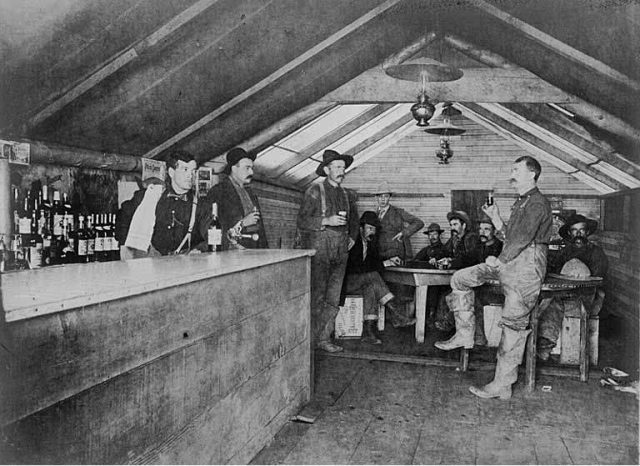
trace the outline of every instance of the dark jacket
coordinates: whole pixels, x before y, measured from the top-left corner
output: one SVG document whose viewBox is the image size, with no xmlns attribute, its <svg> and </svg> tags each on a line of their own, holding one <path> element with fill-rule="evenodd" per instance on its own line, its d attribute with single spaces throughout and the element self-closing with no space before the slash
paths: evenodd
<svg viewBox="0 0 640 466">
<path fill-rule="evenodd" d="M 174 252 L 178 247 L 187 233 L 192 210 L 193 190 L 186 194 L 183 199 L 176 197 L 174 190 L 169 186 L 162 194 L 157 204 L 155 213 L 156 217 L 151 243 L 154 248 L 164 255 Z M 116 238 L 120 244 L 124 245 L 128 234 L 131 221 L 136 210 L 144 198 L 145 190 L 135 191 L 133 198 L 122 203 L 116 218 L 116 227 L 115 232 Z M 199 212 L 201 208 L 199 204 L 191 240 L 191 249 L 203 242 L 198 223 Z"/>
<path fill-rule="evenodd" d="M 381 257 L 387 259 L 398 255 L 402 260 L 412 257 L 412 249 L 410 239 L 411 236 L 424 227 L 424 222 L 417 217 L 398 207 L 390 205 L 387 212 L 380 221 L 381 225 L 379 233 L 377 235 L 377 241 Z M 392 238 L 401 231 L 403 235 L 402 241 L 393 240 Z"/>
<path fill-rule="evenodd" d="M 416 261 L 422 261 L 427 262 L 431 259 L 439 260 L 448 256 L 447 250 L 444 244 L 440 241 L 436 244 L 427 246 L 419 251 L 416 255 L 413 260 Z"/>
<path fill-rule="evenodd" d="M 366 259 L 365 257 L 363 261 L 363 243 L 360 235 L 358 235 L 353 246 L 349 252 L 345 276 L 349 274 L 355 274 L 373 272 L 383 272 L 384 268 L 383 263 L 378 251 L 376 237 L 368 243 Z"/>
<path fill-rule="evenodd" d="M 499 238 L 494 238 L 494 242 L 490 245 L 481 242 L 480 245 L 480 254 L 479 252 L 481 262 L 485 261 L 487 257 L 491 256 L 498 257 L 502 250 L 503 246 L 503 242 L 498 239 Z"/>
<path fill-rule="evenodd" d="M 203 202 L 203 213 L 205 218 L 200 222 L 201 228 L 201 234 L 203 238 L 207 238 L 207 231 L 212 219 L 211 210 L 212 203 L 216 201 L 218 208 L 218 215 L 222 231 L 222 249 L 227 251 L 230 247 L 230 243 L 227 235 L 227 231 L 238 223 L 237 222 L 250 213 L 244 212 L 241 201 L 230 179 L 226 178 L 216 185 L 212 187 Z M 268 244 L 263 221 L 263 213 L 260 207 L 257 197 L 249 186 L 244 186 L 247 192 L 255 207 L 257 207 L 261 214 L 260 220 L 256 226 L 247 227 L 243 228 L 242 234 L 249 234 L 256 233 L 260 236 L 257 241 L 247 238 L 243 238 L 239 242 L 244 248 L 268 248 Z"/>
<path fill-rule="evenodd" d="M 455 269 L 460 269 L 475 265 L 481 262 L 480 253 L 480 243 L 478 235 L 474 232 L 468 230 L 461 239 L 456 239 L 452 236 L 445 245 L 447 252 L 447 256 L 452 258 L 450 268 Z"/>
<path fill-rule="evenodd" d="M 594 243 L 589 242 L 584 247 L 580 248 L 575 247 L 572 243 L 568 243 L 557 255 L 553 257 L 553 261 L 549 263 L 549 272 L 559 273 L 566 262 L 571 259 L 576 258 L 583 262 L 589 269 L 592 276 L 605 278 L 608 267 L 608 260 L 602 248 Z"/>
</svg>

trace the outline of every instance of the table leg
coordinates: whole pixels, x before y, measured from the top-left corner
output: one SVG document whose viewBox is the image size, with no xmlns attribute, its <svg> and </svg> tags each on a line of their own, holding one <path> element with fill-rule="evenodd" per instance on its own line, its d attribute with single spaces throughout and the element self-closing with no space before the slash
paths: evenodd
<svg viewBox="0 0 640 466">
<path fill-rule="evenodd" d="M 416 314 L 416 320 L 415 335 L 416 341 L 420 343 L 424 343 L 425 338 L 426 316 L 426 307 L 428 286 L 417 286 L 415 294 Z"/>
<path fill-rule="evenodd" d="M 588 324 L 589 314 L 583 303 L 581 301 L 580 310 L 580 352 L 579 356 L 580 370 L 580 380 L 585 383 L 588 379 L 589 364 L 588 343 L 589 338 L 588 333 Z"/>
</svg>

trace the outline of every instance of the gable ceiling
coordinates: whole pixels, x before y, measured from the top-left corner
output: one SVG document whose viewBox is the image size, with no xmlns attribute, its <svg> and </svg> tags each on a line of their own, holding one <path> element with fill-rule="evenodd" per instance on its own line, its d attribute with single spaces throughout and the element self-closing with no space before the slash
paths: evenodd
<svg viewBox="0 0 640 466">
<path fill-rule="evenodd" d="M 97 151 L 162 159 L 169 149 L 182 148 L 194 153 L 199 161 L 218 166 L 229 148 L 240 145 L 259 154 L 256 164 L 259 179 L 303 190 L 315 178 L 314 171 L 323 150 L 328 147 L 355 155 L 357 166 L 416 128 L 408 110 L 418 91 L 417 83 L 390 78 L 383 68 L 423 55 L 462 69 L 465 75 L 457 81 L 428 83 L 427 92 L 433 102 L 453 101 L 464 116 L 505 137 L 603 193 L 640 187 L 640 4 L 626 1 L 554 0 L 517 1 L 341 0 L 3 0 L 0 4 L 0 51 L 3 65 L 0 71 L 0 138 L 42 141 Z"/>
</svg>

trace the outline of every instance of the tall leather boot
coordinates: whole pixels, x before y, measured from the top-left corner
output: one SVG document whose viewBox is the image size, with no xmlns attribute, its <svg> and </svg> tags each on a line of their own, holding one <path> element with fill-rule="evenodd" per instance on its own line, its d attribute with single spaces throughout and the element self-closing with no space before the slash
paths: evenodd
<svg viewBox="0 0 640 466">
<path fill-rule="evenodd" d="M 456 333 L 448 340 L 435 342 L 435 347 L 442 350 L 451 350 L 462 347 L 469 349 L 473 348 L 474 342 L 475 327 L 474 302 L 474 295 L 473 291 L 457 291 L 453 290 L 446 298 L 448 304 L 454 315 L 456 329 Z"/>
<path fill-rule="evenodd" d="M 379 338 L 377 334 L 377 320 L 365 320 L 364 324 L 362 341 L 366 343 L 375 345 L 379 345 L 383 342 Z"/>
<path fill-rule="evenodd" d="M 518 367 L 522 362 L 523 357 L 526 345 L 526 339 L 531 330 L 514 330 L 503 326 L 501 339 L 498 347 L 496 368 L 493 381 L 483 387 L 470 386 L 470 391 L 475 395 L 482 398 L 499 398 L 505 400 L 510 399 L 512 394 L 512 384 L 516 382 L 518 374 Z"/>
</svg>

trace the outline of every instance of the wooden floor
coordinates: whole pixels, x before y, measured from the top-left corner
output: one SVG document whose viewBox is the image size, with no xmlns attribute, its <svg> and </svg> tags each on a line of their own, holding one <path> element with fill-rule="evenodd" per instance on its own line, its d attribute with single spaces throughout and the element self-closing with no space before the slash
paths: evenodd
<svg viewBox="0 0 640 466">
<path fill-rule="evenodd" d="M 313 424 L 290 422 L 278 433 L 273 442 L 253 459 L 253 464 L 638 464 L 638 402 L 633 394 L 609 391 L 600 386 L 596 370 L 587 384 L 574 378 L 540 375 L 535 392 L 526 395 L 520 382 L 514 386 L 514 397 L 510 401 L 480 400 L 468 392 L 469 385 L 489 381 L 494 373 L 490 370 L 474 370 L 464 373 L 456 371 L 455 367 L 422 365 L 318 355 L 316 359 L 316 393 L 312 401 L 300 414 L 315 419 Z M 550 391 L 542 391 L 543 386 L 550 386 Z"/>
</svg>

